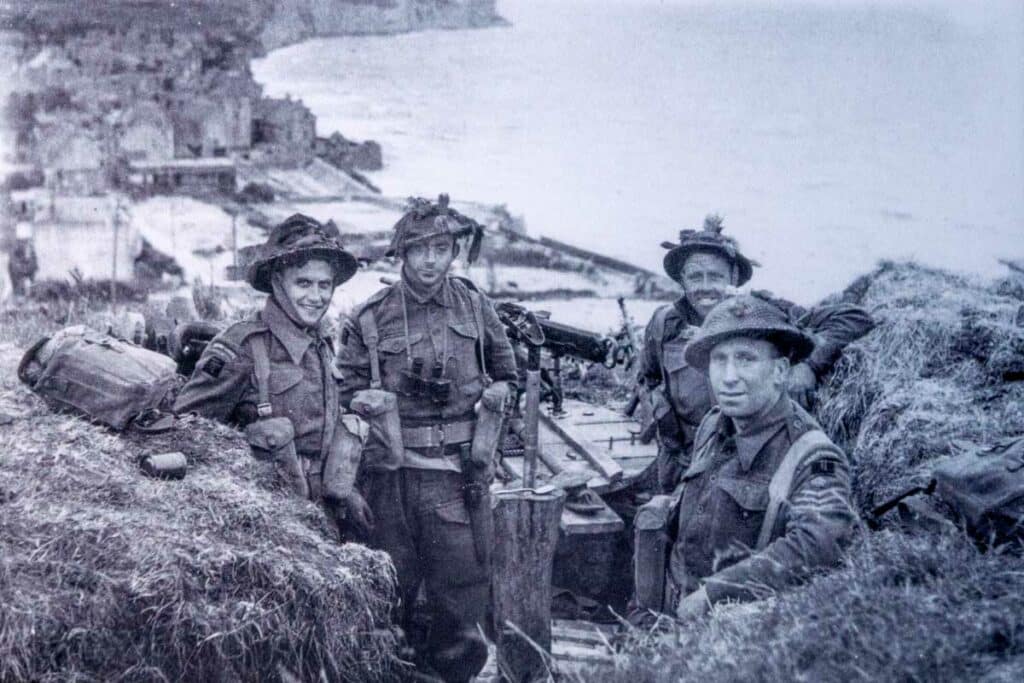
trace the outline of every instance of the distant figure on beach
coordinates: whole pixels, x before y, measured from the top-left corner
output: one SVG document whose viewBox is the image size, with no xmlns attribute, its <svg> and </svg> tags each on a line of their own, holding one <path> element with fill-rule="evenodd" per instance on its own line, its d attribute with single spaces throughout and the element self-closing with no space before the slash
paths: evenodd
<svg viewBox="0 0 1024 683">
<path fill-rule="evenodd" d="M 15 240 L 9 256 L 8 270 L 14 294 L 18 296 L 24 296 L 29 293 L 38 271 L 38 261 L 32 240 L 19 238 Z"/>
<path fill-rule="evenodd" d="M 646 328 L 638 372 L 639 389 L 646 394 L 656 424 L 659 449 L 654 493 L 672 491 L 689 462 L 697 426 L 715 401 L 705 372 L 687 363 L 684 348 L 711 309 L 726 297 L 732 288 L 743 285 L 751 279 L 755 262 L 743 255 L 736 240 L 723 234 L 722 218 L 711 214 L 705 220 L 702 230 L 681 230 L 679 243 L 672 246 L 664 258 L 664 271 L 682 287 L 682 295 L 676 302 L 657 308 Z M 789 392 L 808 408 L 812 394 L 822 377 L 830 371 L 846 345 L 867 333 L 874 325 L 871 316 L 861 308 L 847 304 L 820 307 L 809 312 L 793 303 L 778 299 L 771 299 L 799 326 L 815 334 L 815 346 L 810 356 L 790 369 Z"/>
<path fill-rule="evenodd" d="M 513 349 L 490 301 L 468 281 L 448 274 L 460 251 L 459 238 L 472 235 L 467 261 L 472 261 L 483 231 L 477 224 L 448 207 L 448 197 L 442 194 L 437 202 L 415 199 L 407 213 L 397 222 L 388 255 L 402 259 L 401 280 L 377 293 L 356 309 L 344 326 L 336 364 L 343 404 L 364 413 L 371 425 L 358 483 L 376 521 L 369 545 L 388 551 L 396 567 L 401 601 L 397 617 L 422 680 L 468 681 L 478 674 L 489 656 L 481 628 L 487 629 L 493 536 L 489 486 L 494 474 L 495 418 L 515 391 L 517 372 Z M 417 596 L 426 597 L 425 609 L 418 609 Z"/>
<path fill-rule="evenodd" d="M 791 368 L 807 359 L 815 348 L 813 338 L 790 322 L 783 310 L 760 298 L 740 295 L 716 305 L 683 350 L 687 365 L 705 372 L 719 404 L 704 417 L 695 433 L 693 457 L 673 496 L 657 496 L 642 508 L 639 516 L 663 507 L 671 544 L 667 569 L 649 562 L 650 557 L 640 552 L 635 566 L 639 608 L 673 614 L 683 620 L 702 615 L 714 602 L 753 600 L 805 576 L 810 570 L 835 563 L 857 517 L 851 504 L 849 464 L 846 455 L 829 440 L 816 421 L 785 392 Z"/>
<path fill-rule="evenodd" d="M 195 413 L 244 428 L 254 454 L 275 461 L 288 485 L 297 495 L 324 503 L 344 534 L 367 534 L 371 522 L 369 510 L 354 486 L 361 443 L 342 421 L 337 384 L 331 376 L 334 354 L 331 341 L 320 326 L 337 286 L 350 279 L 358 267 L 356 259 L 342 247 L 339 233 L 333 224 L 324 225 L 310 217 L 296 213 L 274 228 L 255 261 L 248 267 L 247 280 L 252 287 L 269 295 L 262 311 L 251 319 L 235 323 L 214 338 L 205 349 L 191 377 L 179 393 L 174 406 L 176 414 Z"/>
</svg>

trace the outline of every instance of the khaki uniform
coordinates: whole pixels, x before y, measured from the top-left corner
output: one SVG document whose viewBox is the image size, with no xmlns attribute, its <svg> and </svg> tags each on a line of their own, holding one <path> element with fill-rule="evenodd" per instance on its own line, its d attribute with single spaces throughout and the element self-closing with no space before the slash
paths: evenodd
<svg viewBox="0 0 1024 683">
<path fill-rule="evenodd" d="M 295 325 L 272 299 L 268 299 L 263 311 L 254 319 L 234 324 L 211 341 L 198 362 L 194 373 L 178 395 L 174 408 L 177 413 L 195 412 L 206 417 L 242 427 L 258 420 L 259 395 L 256 383 L 252 344 L 257 336 L 262 337 L 267 345 L 270 366 L 269 397 L 274 416 L 290 418 L 294 428 L 296 449 L 309 480 L 312 499 L 319 499 L 321 469 L 336 430 L 345 428 L 340 424 L 339 393 L 331 371 L 334 356 L 330 340 L 318 332 L 308 333 Z M 349 463 L 350 479 L 354 479 L 356 463 Z"/>
<path fill-rule="evenodd" d="M 702 317 L 683 297 L 676 302 L 657 309 L 645 331 L 644 350 L 640 360 L 639 379 L 646 386 L 654 389 L 653 401 L 658 431 L 659 454 L 657 462 L 657 493 L 671 492 L 688 466 L 696 429 L 714 401 L 706 372 L 688 365 L 684 356 L 684 349 L 703 321 Z M 861 308 L 845 304 L 821 307 L 809 312 L 794 304 L 779 299 L 771 300 L 803 328 L 816 335 L 816 347 L 806 362 L 819 379 L 832 368 L 845 346 L 867 333 L 875 325 L 871 316 Z"/>
<path fill-rule="evenodd" d="M 796 470 L 790 495 L 775 522 L 766 548 L 754 552 L 769 503 L 769 483 L 793 443 L 809 430 L 820 429 L 814 419 L 785 394 L 763 418 L 739 434 L 732 420 L 714 409 L 705 419 L 698 430 L 693 461 L 682 477 L 677 526 L 670 556 L 667 608 L 674 608 L 680 598 L 704 585 L 711 602 L 754 599 L 767 589 L 778 589 L 818 567 L 834 564 L 856 518 L 851 502 L 849 465 L 841 450 L 830 448 L 811 451 Z"/>
<path fill-rule="evenodd" d="M 356 391 L 370 387 L 371 360 L 359 319 L 370 314 L 376 326 L 382 388 L 397 394 L 405 450 L 401 463 L 385 464 L 388 450 L 373 430 L 365 447 L 359 487 L 376 518 L 371 544 L 388 552 L 396 567 L 405 612 L 399 616 L 420 656 L 447 680 L 464 680 L 476 674 L 486 661 L 486 648 L 476 629 L 488 613 L 490 568 L 475 554 L 471 512 L 464 501 L 460 456 L 470 443 L 475 419 L 474 409 L 489 381 L 517 381 L 513 350 L 489 300 L 460 279 L 449 277 L 433 296 L 421 300 L 403 281 L 384 289 L 358 308 L 343 328 L 335 369 L 345 406 Z M 438 402 L 426 396 L 409 395 L 401 377 L 412 365 L 420 365 L 430 377 L 435 367 L 450 384 L 447 400 Z M 426 589 L 430 626 L 426 633 L 419 633 L 412 610 L 421 583 Z M 490 503 L 486 493 L 482 504 L 489 510 Z"/>
</svg>

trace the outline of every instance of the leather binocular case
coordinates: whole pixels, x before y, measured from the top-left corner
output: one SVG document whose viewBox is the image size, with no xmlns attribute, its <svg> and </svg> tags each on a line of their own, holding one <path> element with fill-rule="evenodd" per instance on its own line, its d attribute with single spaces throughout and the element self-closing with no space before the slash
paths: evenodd
<svg viewBox="0 0 1024 683">
<path fill-rule="evenodd" d="M 308 499 L 310 495 L 309 484 L 304 470 L 297 454 L 294 441 L 294 428 L 290 419 L 285 417 L 272 417 L 259 420 L 247 426 L 245 432 L 246 439 L 251 448 L 252 454 L 257 460 L 274 462 L 280 477 L 288 488 L 300 497 Z"/>
<path fill-rule="evenodd" d="M 394 393 L 381 389 L 367 389 L 356 392 L 351 402 L 351 409 L 368 423 L 370 432 L 370 440 L 375 438 L 386 445 L 386 460 L 379 464 L 385 468 L 392 469 L 399 467 L 404 459 L 404 451 L 397 397 Z"/>
</svg>

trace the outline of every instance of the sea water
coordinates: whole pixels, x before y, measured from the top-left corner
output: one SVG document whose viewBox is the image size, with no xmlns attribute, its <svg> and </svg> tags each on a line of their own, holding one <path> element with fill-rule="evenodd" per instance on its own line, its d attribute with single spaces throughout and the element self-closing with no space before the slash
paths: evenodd
<svg viewBox="0 0 1024 683">
<path fill-rule="evenodd" d="M 660 271 L 664 240 L 675 240 L 680 229 L 700 227 L 706 213 L 717 212 L 748 254 L 762 263 L 755 284 L 807 303 L 840 288 L 884 258 L 915 258 L 927 264 L 990 276 L 1005 272 L 996 259 L 1024 257 L 1024 25 L 1016 3 L 733 3 L 712 5 L 634 0 L 517 0 L 498 3 L 512 27 L 312 40 L 273 52 L 253 66 L 268 95 L 300 97 L 318 117 L 318 132 L 381 142 L 386 169 L 369 175 L 388 195 L 437 195 L 507 204 L 511 212 L 525 217 L 527 229 Z"/>
</svg>

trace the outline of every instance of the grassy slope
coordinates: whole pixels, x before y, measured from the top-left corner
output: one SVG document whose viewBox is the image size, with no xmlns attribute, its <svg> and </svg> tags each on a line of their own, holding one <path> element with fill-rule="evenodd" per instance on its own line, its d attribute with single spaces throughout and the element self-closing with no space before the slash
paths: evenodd
<svg viewBox="0 0 1024 683">
<path fill-rule="evenodd" d="M 982 553 L 963 535 L 892 529 L 863 535 L 851 546 L 842 567 L 761 603 L 718 608 L 708 619 L 655 633 L 632 631 L 612 666 L 586 673 L 583 679 L 627 682 L 682 680 L 967 680 L 1014 681 L 1024 679 L 1024 561 L 1012 552 Z M 880 327 L 848 351 L 823 394 L 822 423 L 858 462 L 857 501 L 863 508 L 921 476 L 935 459 L 950 454 L 952 438 L 983 442 L 1024 431 L 1024 382 L 1003 382 L 1024 364 L 1022 333 L 1012 322 L 1021 301 L 964 280 L 911 265 L 886 265 L 845 293 L 874 312 Z M 51 415 L 13 379 L 14 345 L 23 345 L 49 325 L 46 316 L 28 317 L 0 327 L 0 411 L 27 415 L 0 439 L 0 491 L 6 497 L 30 487 L 92 501 L 85 509 L 123 510 L 107 520 L 100 540 L 130 545 L 131 536 L 117 531 L 117 525 L 133 520 L 122 511 L 153 503 L 158 514 L 135 524 L 140 537 L 164 515 L 192 514 L 211 526 L 256 524 L 262 535 L 274 533 L 284 501 L 254 488 L 266 517 L 239 514 L 210 468 L 219 463 L 248 483 L 252 462 L 242 456 L 199 463 L 189 489 L 212 503 L 180 511 L 165 500 L 168 485 L 140 481 L 130 461 L 142 446 L 128 444 L 79 421 Z M 82 591 L 69 563 L 55 565 L 45 551 L 3 548 L 0 596 L 7 604 L 16 578 L 23 598 L 41 585 L 68 597 Z M 66 597 L 77 611 L 64 611 L 64 639 L 42 643 L 42 652 L 79 637 L 74 627 L 106 613 L 90 598 L 78 603 Z M 243 542 L 236 531 L 230 542 L 217 534 L 196 539 L 193 553 L 198 557 L 217 557 L 216 549 Z M 112 574 L 121 585 L 134 586 L 128 577 L 156 575 L 127 560 Z M 55 463 L 79 472 L 74 485 L 47 483 Z M 288 529 L 308 529 L 310 510 L 287 511 Z M 115 484 L 116 495 L 87 493 L 102 475 Z M 14 641 L 2 639 L 11 622 L 0 619 L 0 652 L 6 657 Z M 77 557 L 95 557 L 98 547 L 85 539 Z M 10 529 L 11 502 L 0 504 L 0 520 Z M 586 386 L 614 391 L 614 377 L 601 375 L 609 382 L 589 382 Z M 55 514 L 48 507 L 35 518 L 40 525 Z M 184 630 L 192 648 L 198 647 L 194 630 Z M 49 623 L 51 611 L 39 610 L 39 623 Z M 13 575 L 11 557 L 25 560 Z M 30 499 L 43 510 L 42 495 Z M 337 552 L 318 543 L 319 552 Z"/>
<path fill-rule="evenodd" d="M 318 508 L 277 491 L 269 466 L 252 459 L 238 432 L 202 419 L 155 438 L 116 434 L 73 417 L 54 414 L 15 379 L 19 349 L 39 334 L 59 327 L 40 314 L 0 321 L 0 411 L 9 422 L 0 427 L 0 661 L 0 680 L 171 680 L 256 679 L 278 670 L 312 681 L 324 672 L 332 680 L 375 680 L 389 670 L 393 643 L 388 618 L 392 593 L 391 567 L 384 554 L 334 541 Z M 143 454 L 181 450 L 189 460 L 189 474 L 180 482 L 159 482 L 142 476 L 136 463 Z M 67 322 L 94 322 L 87 313 Z"/>
<path fill-rule="evenodd" d="M 589 673 L 586 679 L 628 682 L 681 680 L 720 681 L 745 680 L 1024 680 L 1024 562 L 1015 551 L 980 553 L 964 534 L 890 529 L 877 533 L 865 533 L 850 547 L 842 567 L 761 603 L 717 608 L 707 620 L 668 628 L 666 633 L 631 632 L 613 666 Z M 823 424 L 857 461 L 856 498 L 863 509 L 921 477 L 937 459 L 952 453 L 952 438 L 982 443 L 1024 432 L 1024 381 L 1003 382 L 1024 364 L 1024 331 L 1012 322 L 1021 302 L 957 277 L 907 264 L 886 264 L 845 293 L 874 312 L 880 326 L 848 351 L 824 393 Z"/>
</svg>

